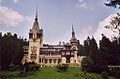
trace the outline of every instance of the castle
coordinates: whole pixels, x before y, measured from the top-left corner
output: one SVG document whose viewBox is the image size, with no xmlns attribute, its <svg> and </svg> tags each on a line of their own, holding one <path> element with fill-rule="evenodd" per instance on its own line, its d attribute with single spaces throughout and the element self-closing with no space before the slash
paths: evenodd
<svg viewBox="0 0 120 79">
<path fill-rule="evenodd" d="M 30 62 L 34 62 L 38 64 L 42 67 L 44 66 L 47 67 L 53 67 L 59 64 L 67 64 L 71 66 L 80 66 L 81 60 L 80 56 L 77 55 L 78 51 L 77 44 L 78 46 L 78 40 L 76 39 L 74 29 L 72 24 L 72 36 L 69 42 L 70 43 L 65 43 L 61 44 L 61 43 L 57 45 L 53 45 L 45 44 L 43 42 L 43 30 L 39 25 L 37 14 L 36 13 L 35 21 L 33 25 L 32 29 L 30 29 L 29 36 L 29 46 L 24 46 L 24 50 L 26 53 L 26 51 L 29 53 L 25 54 L 24 55 L 22 62 L 23 64 L 25 61 Z"/>
</svg>

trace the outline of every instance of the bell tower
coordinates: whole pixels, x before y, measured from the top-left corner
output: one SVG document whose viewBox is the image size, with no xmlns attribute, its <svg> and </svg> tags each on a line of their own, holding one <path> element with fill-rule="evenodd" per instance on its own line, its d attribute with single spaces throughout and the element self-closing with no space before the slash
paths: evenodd
<svg viewBox="0 0 120 79">
<path fill-rule="evenodd" d="M 30 29 L 29 36 L 29 45 L 28 58 L 29 63 L 30 62 L 34 62 L 38 64 L 39 64 L 39 58 L 40 48 L 43 47 L 43 30 L 40 26 L 39 28 L 38 16 L 36 11 L 36 15 L 34 23 L 32 29 Z"/>
</svg>

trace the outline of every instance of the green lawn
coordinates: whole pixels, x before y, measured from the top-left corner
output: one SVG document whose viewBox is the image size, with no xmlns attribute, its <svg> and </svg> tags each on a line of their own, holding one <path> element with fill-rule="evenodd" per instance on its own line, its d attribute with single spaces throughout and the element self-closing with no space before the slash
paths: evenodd
<svg viewBox="0 0 120 79">
<path fill-rule="evenodd" d="M 88 79 L 102 79 L 101 76 L 101 75 L 93 73 L 87 73 L 85 77 L 84 73 L 80 70 L 79 66 L 77 69 L 77 67 L 75 68 L 70 67 L 67 72 L 63 73 L 60 73 L 56 71 L 56 68 L 48 67 L 50 68 L 45 67 L 44 68 L 40 68 L 39 72 L 38 70 L 36 74 L 30 76 L 24 77 L 18 77 L 18 74 L 21 72 L 17 71 L 12 71 L 14 72 L 6 71 L 1 71 L 0 74 L 5 75 L 6 75 L 11 79 L 85 79 L 86 76 L 87 78 Z M 116 78 L 110 77 L 108 78 L 110 79 L 114 79 Z"/>
</svg>

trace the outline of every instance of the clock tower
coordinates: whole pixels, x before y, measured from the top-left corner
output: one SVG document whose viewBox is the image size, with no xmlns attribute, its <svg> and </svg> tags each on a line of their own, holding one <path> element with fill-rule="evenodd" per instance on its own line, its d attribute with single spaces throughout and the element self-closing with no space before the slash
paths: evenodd
<svg viewBox="0 0 120 79">
<path fill-rule="evenodd" d="M 33 25 L 32 29 L 30 29 L 29 36 L 29 46 L 28 57 L 28 61 L 37 63 L 38 65 L 39 63 L 39 58 L 40 48 L 43 47 L 43 32 L 42 28 L 39 27 L 38 17 L 37 16 L 37 12 L 36 14 L 35 21 Z"/>
</svg>

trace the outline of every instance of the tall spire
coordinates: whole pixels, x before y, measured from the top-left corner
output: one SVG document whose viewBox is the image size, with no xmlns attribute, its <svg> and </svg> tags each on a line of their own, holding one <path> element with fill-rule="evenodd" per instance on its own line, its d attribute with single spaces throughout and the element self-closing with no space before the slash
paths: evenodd
<svg viewBox="0 0 120 79">
<path fill-rule="evenodd" d="M 72 25 L 72 37 L 75 37 L 75 34 L 73 24 Z"/>
<path fill-rule="evenodd" d="M 74 29 L 73 24 L 72 25 L 72 36 L 70 40 L 71 44 L 73 42 L 77 42 L 77 38 L 76 40 Z"/>
<path fill-rule="evenodd" d="M 37 23 L 38 19 L 38 2 L 36 5 L 36 11 L 35 20 Z"/>
<path fill-rule="evenodd" d="M 73 24 L 72 25 L 72 34 L 75 34 Z"/>
<path fill-rule="evenodd" d="M 33 31 L 39 32 L 39 28 L 38 15 L 38 3 L 36 3 L 36 10 L 35 17 L 35 21 L 33 25 L 32 30 Z"/>
</svg>

